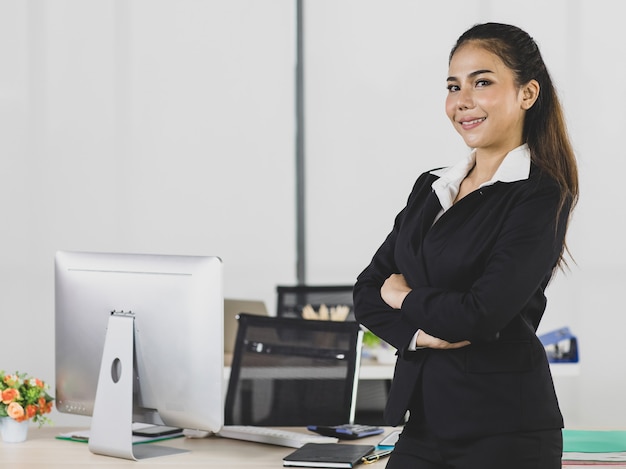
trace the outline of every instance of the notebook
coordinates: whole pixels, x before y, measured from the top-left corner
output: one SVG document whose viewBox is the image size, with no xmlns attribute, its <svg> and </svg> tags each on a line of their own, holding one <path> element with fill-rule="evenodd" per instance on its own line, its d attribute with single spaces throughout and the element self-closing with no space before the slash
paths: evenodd
<svg viewBox="0 0 626 469">
<path fill-rule="evenodd" d="M 626 460 L 626 431 L 622 430 L 604 431 L 596 431 L 563 429 L 563 465 L 599 465 L 602 463 L 609 465 L 624 463 Z"/>
<path fill-rule="evenodd" d="M 237 315 L 241 313 L 246 313 L 267 316 L 268 312 L 264 302 L 259 300 L 224 299 L 224 352 L 233 354 L 238 325 L 237 320 Z"/>
<path fill-rule="evenodd" d="M 362 462 L 362 458 L 372 452 L 376 448 L 372 445 L 363 445 L 332 443 L 327 444 L 317 443 L 308 443 L 283 458 L 283 466 L 288 467 L 334 468 L 353 468 Z"/>
</svg>

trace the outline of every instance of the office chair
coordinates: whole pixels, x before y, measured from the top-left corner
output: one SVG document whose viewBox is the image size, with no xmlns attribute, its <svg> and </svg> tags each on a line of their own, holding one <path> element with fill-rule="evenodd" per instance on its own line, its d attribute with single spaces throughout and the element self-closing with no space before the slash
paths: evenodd
<svg viewBox="0 0 626 469">
<path fill-rule="evenodd" d="M 307 305 L 312 306 L 315 311 L 320 311 L 321 304 L 329 308 L 340 306 L 346 306 L 350 308 L 346 320 L 354 321 L 353 294 L 353 285 L 331 285 L 321 286 L 299 285 L 297 286 L 277 286 L 277 316 L 282 317 L 303 317 L 303 310 Z"/>
<path fill-rule="evenodd" d="M 356 322 L 315 321 L 293 318 L 268 317 L 240 314 L 238 330 L 225 404 L 225 425 L 281 426 L 334 425 L 354 422 L 354 414 L 361 349 L 362 331 Z"/>
<path fill-rule="evenodd" d="M 278 285 L 276 289 L 277 293 L 277 316 L 299 318 L 307 315 L 303 314 L 309 305 L 319 313 L 322 304 L 330 308 L 340 306 L 346 306 L 350 309 L 345 321 L 356 321 L 354 314 L 353 285 L 310 285 L 282 286 Z M 356 406 L 356 419 L 359 424 L 384 425 L 383 413 L 391 384 L 391 380 L 361 380 L 358 385 L 359 391 Z"/>
</svg>

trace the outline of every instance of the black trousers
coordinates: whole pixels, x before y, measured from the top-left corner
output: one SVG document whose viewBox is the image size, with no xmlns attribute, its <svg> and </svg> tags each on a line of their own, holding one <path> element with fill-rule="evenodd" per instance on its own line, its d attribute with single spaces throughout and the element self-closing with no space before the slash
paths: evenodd
<svg viewBox="0 0 626 469">
<path fill-rule="evenodd" d="M 562 447 L 562 433 L 560 429 L 526 432 L 518 432 L 464 440 L 441 440 L 426 431 L 419 433 L 408 431 L 406 427 L 396 445 L 386 467 L 388 469 L 561 469 Z"/>
</svg>

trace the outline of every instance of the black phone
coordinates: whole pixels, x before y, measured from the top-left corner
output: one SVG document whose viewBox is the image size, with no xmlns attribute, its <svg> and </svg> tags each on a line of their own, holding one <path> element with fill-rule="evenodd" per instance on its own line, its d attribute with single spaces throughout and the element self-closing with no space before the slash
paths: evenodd
<svg viewBox="0 0 626 469">
<path fill-rule="evenodd" d="M 333 426 L 313 425 L 307 426 L 307 429 L 316 433 L 326 436 L 330 436 L 342 439 L 356 439 L 383 433 L 384 429 L 381 427 L 371 425 L 359 424 L 345 424 Z"/>
</svg>

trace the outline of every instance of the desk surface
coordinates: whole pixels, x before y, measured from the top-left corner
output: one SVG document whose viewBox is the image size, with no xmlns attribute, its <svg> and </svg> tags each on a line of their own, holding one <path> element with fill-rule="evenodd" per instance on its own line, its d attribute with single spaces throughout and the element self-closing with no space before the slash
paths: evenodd
<svg viewBox="0 0 626 469">
<path fill-rule="evenodd" d="M 28 440 L 22 443 L 5 443 L 0 440 L 0 467 L 14 469 L 29 469 L 34 468 L 59 469 L 92 467 L 105 469 L 115 467 L 153 468 L 178 467 L 184 466 L 223 469 L 282 468 L 282 458 L 294 450 L 292 448 L 213 437 L 198 439 L 181 438 L 159 442 L 158 444 L 189 450 L 185 453 L 143 460 L 138 462 L 91 454 L 86 444 L 55 439 L 58 434 L 72 431 L 72 428 L 32 427 L 29 431 Z M 354 443 L 376 444 L 382 436 L 379 435 L 354 441 Z M 385 459 L 373 464 L 360 467 L 364 468 L 383 469 L 387 463 Z M 626 465 L 592 466 L 599 469 L 625 469 Z M 563 469 L 584 469 L 590 466 L 582 466 L 566 465 Z M 385 434 L 392 430 L 388 428 Z"/>
<path fill-rule="evenodd" d="M 89 451 L 87 444 L 55 439 L 56 435 L 74 430 L 73 428 L 50 427 L 30 427 L 27 441 L 20 443 L 5 443 L 0 440 L 0 467 L 14 469 L 29 469 L 33 468 L 60 469 L 93 467 L 102 469 L 116 467 L 151 468 L 180 467 L 184 466 L 223 469 L 278 468 L 282 468 L 282 458 L 292 452 L 294 448 L 256 443 L 216 437 L 197 439 L 183 438 L 161 441 L 155 444 L 188 450 L 190 452 L 142 460 L 138 462 L 93 454 Z M 357 440 L 353 443 L 375 444 L 383 437 L 377 436 Z M 379 462 L 362 467 L 377 469 L 384 469 L 386 462 L 385 458 Z M 306 429 L 296 429 L 300 431 L 306 433 Z"/>
</svg>

